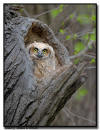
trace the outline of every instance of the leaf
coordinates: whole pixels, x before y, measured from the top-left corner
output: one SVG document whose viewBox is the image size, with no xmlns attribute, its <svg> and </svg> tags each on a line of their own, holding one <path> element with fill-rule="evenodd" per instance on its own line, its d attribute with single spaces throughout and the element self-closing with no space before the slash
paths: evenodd
<svg viewBox="0 0 100 130">
<path fill-rule="evenodd" d="M 88 40 L 89 35 L 87 34 L 86 34 L 81 37 L 85 40 Z"/>
<path fill-rule="evenodd" d="M 89 49 L 92 49 L 93 48 L 91 44 L 89 47 Z"/>
<path fill-rule="evenodd" d="M 77 39 L 77 34 L 74 34 L 73 37 L 73 39 Z"/>
<path fill-rule="evenodd" d="M 68 17 L 71 19 L 73 19 L 74 15 L 75 14 L 72 14 Z"/>
<path fill-rule="evenodd" d="M 62 29 L 61 29 L 58 31 L 62 34 L 64 34 L 66 32 Z"/>
<path fill-rule="evenodd" d="M 66 36 L 66 40 L 68 40 L 72 37 L 69 35 L 68 35 Z"/>
<path fill-rule="evenodd" d="M 94 33 L 90 35 L 90 40 L 91 40 L 95 41 L 96 39 L 96 34 Z"/>
<path fill-rule="evenodd" d="M 77 17 L 77 21 L 81 24 L 87 24 L 91 23 L 91 21 L 90 17 L 86 14 L 82 14 Z"/>
<path fill-rule="evenodd" d="M 81 24 L 82 23 L 82 19 L 79 15 L 77 18 L 77 21 Z"/>
<path fill-rule="evenodd" d="M 74 52 L 75 50 L 74 54 L 76 54 L 83 50 L 85 47 L 85 45 L 81 42 L 77 42 L 75 45 Z"/>
<path fill-rule="evenodd" d="M 80 88 L 77 92 L 76 99 L 80 100 L 85 96 L 87 95 L 88 91 L 86 88 Z"/>
<path fill-rule="evenodd" d="M 51 16 L 54 18 L 60 13 L 63 11 L 63 6 L 65 5 L 60 5 L 58 9 L 55 9 L 51 11 Z"/>
<path fill-rule="evenodd" d="M 91 64 L 96 62 L 94 58 L 93 59 L 92 58 L 90 62 Z"/>
<path fill-rule="evenodd" d="M 62 26 L 64 26 L 64 22 L 62 22 Z"/>
<path fill-rule="evenodd" d="M 51 14 L 53 18 L 57 16 L 59 14 L 59 10 L 57 9 L 54 10 L 53 11 L 52 9 Z"/>
<path fill-rule="evenodd" d="M 96 17 L 97 16 L 93 15 L 92 14 L 91 19 L 94 23 L 96 21 Z"/>
<path fill-rule="evenodd" d="M 78 58 L 74 60 L 74 64 L 78 64 L 80 60 L 79 58 Z"/>
<path fill-rule="evenodd" d="M 59 12 L 62 12 L 63 10 L 64 5 L 60 5 L 59 8 Z"/>
<path fill-rule="evenodd" d="M 19 12 L 22 13 L 25 11 L 22 9 L 20 9 Z"/>
</svg>

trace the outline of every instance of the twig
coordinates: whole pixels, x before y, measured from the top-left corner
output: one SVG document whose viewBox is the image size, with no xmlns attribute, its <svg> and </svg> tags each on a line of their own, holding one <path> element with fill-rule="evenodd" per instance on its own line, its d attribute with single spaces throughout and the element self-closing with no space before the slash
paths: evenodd
<svg viewBox="0 0 100 130">
<path fill-rule="evenodd" d="M 87 52 L 89 48 L 94 42 L 91 40 L 88 44 L 84 50 L 77 54 L 69 57 L 70 59 L 74 59 L 84 55 L 86 52 L 86 50 Z"/>
<path fill-rule="evenodd" d="M 96 122 L 86 118 L 79 115 L 77 115 L 72 112 L 67 108 L 66 108 L 65 112 L 67 110 L 68 113 L 75 117 L 77 117 L 83 120 L 89 121 L 90 122 L 94 124 L 96 124 Z"/>
<path fill-rule="evenodd" d="M 52 11 L 53 10 L 60 8 L 58 7 L 56 8 L 54 8 L 50 10 L 43 12 L 40 14 L 34 16 L 34 18 L 36 18 L 40 17 L 40 16 L 48 13 Z"/>
<path fill-rule="evenodd" d="M 85 54 L 84 55 L 85 57 L 94 58 L 96 59 L 96 57 L 91 55 Z"/>
<path fill-rule="evenodd" d="M 89 34 L 93 34 L 95 32 L 84 32 L 79 34 L 77 33 L 76 33 L 78 37 L 80 37 L 86 34 L 86 33 Z"/>
<path fill-rule="evenodd" d="M 27 12 L 25 8 L 23 8 L 23 10 L 26 16 L 29 17 L 30 17 L 29 13 Z"/>
<path fill-rule="evenodd" d="M 89 66 L 91 67 L 87 67 L 86 69 L 96 69 L 96 66 Z"/>
<path fill-rule="evenodd" d="M 67 113 L 64 107 L 62 110 L 66 116 L 66 117 L 70 118 L 74 126 L 76 125 L 74 119 L 73 121 L 73 117 L 72 119 L 70 115 L 68 112 Z"/>
<path fill-rule="evenodd" d="M 97 55 L 93 52 L 88 52 L 88 55 L 92 55 L 95 56 Z"/>
</svg>

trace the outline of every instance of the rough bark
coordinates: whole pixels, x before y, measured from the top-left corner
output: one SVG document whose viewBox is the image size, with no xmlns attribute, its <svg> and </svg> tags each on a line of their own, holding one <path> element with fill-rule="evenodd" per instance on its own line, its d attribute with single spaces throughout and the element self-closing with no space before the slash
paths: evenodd
<svg viewBox="0 0 100 130">
<path fill-rule="evenodd" d="M 51 81 L 46 85 L 46 89 L 42 92 L 41 96 L 38 96 L 38 87 L 40 87 L 37 83 L 34 74 L 33 75 L 34 64 L 31 60 L 28 53 L 26 49 L 26 46 L 30 43 L 34 41 L 42 41 L 47 42 L 54 47 L 56 54 L 57 59 L 61 67 L 65 66 L 69 64 L 70 64 L 70 60 L 68 56 L 68 53 L 66 49 L 56 38 L 52 31 L 48 26 L 37 20 L 23 17 L 18 15 L 11 6 L 5 5 L 4 8 L 4 18 L 5 22 L 4 29 L 4 125 L 5 127 L 18 126 L 22 127 L 23 126 L 49 126 L 57 114 L 63 107 L 73 94 L 81 85 L 83 82 L 80 76 L 80 75 L 82 71 L 85 66 L 85 64 L 81 64 L 76 68 L 72 65 L 68 68 L 70 69 L 65 69 L 55 77 L 52 77 Z"/>
</svg>

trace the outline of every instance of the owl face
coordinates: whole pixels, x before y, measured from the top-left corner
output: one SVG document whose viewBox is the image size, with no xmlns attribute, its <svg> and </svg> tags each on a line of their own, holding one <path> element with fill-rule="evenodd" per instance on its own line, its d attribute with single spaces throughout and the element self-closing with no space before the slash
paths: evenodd
<svg viewBox="0 0 100 130">
<path fill-rule="evenodd" d="M 52 50 L 53 52 L 53 48 L 47 44 L 35 42 L 36 43 L 32 43 L 29 47 L 29 52 L 32 59 L 41 60 L 49 58 L 51 55 Z"/>
</svg>

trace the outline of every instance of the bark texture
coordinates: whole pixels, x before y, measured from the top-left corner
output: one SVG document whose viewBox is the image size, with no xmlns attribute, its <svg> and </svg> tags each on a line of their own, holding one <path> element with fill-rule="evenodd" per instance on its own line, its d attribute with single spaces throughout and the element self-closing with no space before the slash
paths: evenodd
<svg viewBox="0 0 100 130">
<path fill-rule="evenodd" d="M 58 74 L 60 75 L 53 76 L 49 83 L 46 84 L 46 89 L 42 92 L 41 96 L 38 96 L 38 92 L 39 84 L 37 84 L 36 79 L 36 78 L 33 73 L 34 65 L 30 58 L 26 48 L 27 45 L 34 41 L 40 41 L 47 42 L 54 47 L 55 53 L 56 51 L 56 56 L 60 66 L 62 67 L 67 65 L 70 64 L 70 60 L 68 56 L 68 52 L 66 49 L 59 41 L 55 36 L 50 28 L 45 24 L 37 20 L 28 18 L 27 17 L 23 17 L 16 13 L 12 7 L 12 6 L 5 5 L 4 8 L 4 18 L 5 22 L 4 27 L 4 126 L 7 127 L 16 126 L 20 127 L 25 126 L 25 127 L 34 126 L 49 126 L 54 119 L 58 112 L 62 109 L 65 104 L 71 97 L 76 90 L 80 87 L 83 82 L 82 77 L 80 77 L 80 75 L 82 71 L 85 66 L 85 64 L 81 64 L 76 68 L 72 65 L 67 69 L 62 69 L 61 73 Z"/>
</svg>

